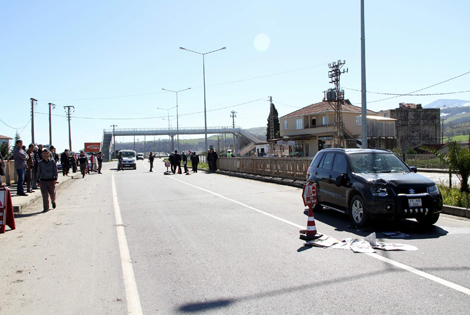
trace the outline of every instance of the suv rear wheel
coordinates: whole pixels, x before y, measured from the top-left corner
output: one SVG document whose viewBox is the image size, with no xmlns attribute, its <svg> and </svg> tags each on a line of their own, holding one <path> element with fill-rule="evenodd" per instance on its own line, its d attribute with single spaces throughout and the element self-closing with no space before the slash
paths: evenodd
<svg viewBox="0 0 470 315">
<path fill-rule="evenodd" d="M 364 202 L 361 196 L 357 195 L 352 198 L 350 205 L 350 214 L 351 220 L 353 224 L 359 227 L 361 227 L 365 226 L 369 219 L 369 217 L 366 210 Z"/>
</svg>

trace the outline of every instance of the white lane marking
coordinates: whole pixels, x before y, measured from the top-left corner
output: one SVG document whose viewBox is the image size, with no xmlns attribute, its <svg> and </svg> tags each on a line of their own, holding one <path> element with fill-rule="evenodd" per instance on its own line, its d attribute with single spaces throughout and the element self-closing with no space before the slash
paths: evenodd
<svg viewBox="0 0 470 315">
<path fill-rule="evenodd" d="M 406 265 L 395 261 L 377 254 L 371 253 L 367 253 L 371 257 L 377 259 L 407 271 L 423 277 L 427 279 L 448 287 L 468 295 L 470 295 L 470 289 L 464 287 L 427 273 Z M 281 218 L 270 214 L 250 206 L 224 196 L 219 194 L 197 186 L 188 183 L 177 179 L 173 177 L 169 177 L 172 179 L 193 187 L 209 193 L 224 199 L 235 203 L 260 213 L 266 215 L 275 219 L 293 226 L 301 228 L 305 228 L 294 223 Z"/>
<path fill-rule="evenodd" d="M 172 179 L 180 182 L 193 187 L 204 191 L 217 196 L 223 199 L 225 199 L 232 202 L 260 213 L 273 218 L 280 221 L 299 228 L 304 228 L 304 227 L 294 223 L 281 218 L 268 213 L 255 208 L 224 196 L 216 193 L 197 186 L 188 183 L 177 179 L 173 177 L 169 177 Z"/>
<path fill-rule="evenodd" d="M 468 295 L 470 295 L 470 289 L 464 287 L 448 281 L 411 267 L 395 261 L 377 254 L 371 253 L 367 253 L 369 256 L 385 262 L 392 265 L 410 272 L 422 277 L 430 280 L 458 291 Z"/>
<path fill-rule="evenodd" d="M 122 269 L 126 295 L 128 314 L 132 314 L 139 315 L 143 314 L 134 273 L 124 228 L 116 191 L 114 177 L 114 171 L 112 174 L 112 185 L 113 201 L 115 213 L 116 226 L 121 260 Z"/>
</svg>

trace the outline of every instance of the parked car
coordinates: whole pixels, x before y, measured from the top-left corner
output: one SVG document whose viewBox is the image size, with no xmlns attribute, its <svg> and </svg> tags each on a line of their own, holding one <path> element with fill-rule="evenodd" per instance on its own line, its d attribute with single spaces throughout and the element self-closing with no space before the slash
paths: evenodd
<svg viewBox="0 0 470 315">
<path fill-rule="evenodd" d="M 144 160 L 144 154 L 142 153 L 137 153 L 136 159 L 139 160 L 139 159 Z"/>
<path fill-rule="evenodd" d="M 136 152 L 132 150 L 120 150 L 118 153 L 118 157 L 121 152 L 122 152 L 123 162 L 123 166 L 124 168 L 128 167 L 131 168 L 136 169 Z M 119 160 L 118 162 L 118 167 L 119 165 Z"/>
<path fill-rule="evenodd" d="M 443 206 L 442 196 L 434 181 L 417 173 L 416 167 L 409 167 L 391 151 L 376 149 L 323 149 L 316 154 L 311 163 L 307 175 L 308 181 L 317 184 L 317 196 L 319 203 L 315 206 L 315 210 L 320 210 L 325 206 L 350 215 L 352 223 L 360 227 L 366 225 L 370 218 L 378 217 L 399 218 L 415 218 L 421 225 L 431 225 L 437 222 Z"/>
</svg>

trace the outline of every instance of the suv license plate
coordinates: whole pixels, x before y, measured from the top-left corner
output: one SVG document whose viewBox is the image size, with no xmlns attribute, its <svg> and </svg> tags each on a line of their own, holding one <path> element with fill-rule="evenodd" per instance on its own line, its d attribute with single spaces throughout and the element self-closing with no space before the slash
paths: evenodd
<svg viewBox="0 0 470 315">
<path fill-rule="evenodd" d="M 422 205 L 422 200 L 420 199 L 409 199 L 408 201 L 409 207 L 421 207 Z"/>
</svg>

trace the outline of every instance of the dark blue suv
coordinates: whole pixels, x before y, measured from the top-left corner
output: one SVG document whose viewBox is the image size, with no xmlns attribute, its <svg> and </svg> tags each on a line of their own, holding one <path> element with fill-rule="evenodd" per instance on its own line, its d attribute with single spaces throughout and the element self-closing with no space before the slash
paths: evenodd
<svg viewBox="0 0 470 315">
<path fill-rule="evenodd" d="M 317 183 L 317 194 L 319 203 L 314 210 L 320 210 L 324 206 L 350 215 L 352 223 L 362 228 L 372 217 L 387 217 L 396 219 L 405 218 L 415 218 L 420 224 L 431 225 L 437 222 L 442 208 L 442 196 L 434 181 L 416 173 L 417 169 L 413 167 L 409 167 L 391 151 L 376 149 L 324 149 L 318 152 L 313 159 L 307 173 L 308 181 Z"/>
</svg>

